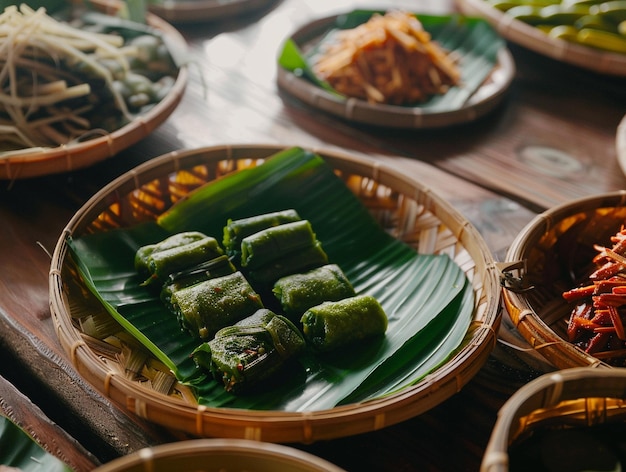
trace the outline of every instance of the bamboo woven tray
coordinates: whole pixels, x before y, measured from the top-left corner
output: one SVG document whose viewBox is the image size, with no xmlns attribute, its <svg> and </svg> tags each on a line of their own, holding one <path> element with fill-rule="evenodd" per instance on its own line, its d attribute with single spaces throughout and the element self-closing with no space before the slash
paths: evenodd
<svg viewBox="0 0 626 472">
<path fill-rule="evenodd" d="M 92 197 L 67 225 L 55 248 L 49 277 L 51 309 L 59 340 L 79 373 L 119 406 L 155 423 L 202 437 L 222 437 L 251 439 L 272 442 L 308 442 L 356 434 L 379 429 L 423 413 L 459 391 L 478 371 L 487 359 L 496 342 L 496 334 L 500 319 L 499 290 L 496 271 L 490 252 L 476 229 L 448 204 L 412 177 L 377 162 L 343 154 L 317 151 L 348 185 L 384 228 L 424 254 L 447 253 L 464 271 L 475 292 L 475 303 L 471 325 L 460 348 L 448 361 L 414 385 L 394 394 L 366 402 L 311 412 L 257 411 L 199 406 L 177 384 L 165 394 L 155 390 L 143 375 L 133 380 L 124 375 L 125 370 L 114 347 L 91 341 L 80 329 L 80 317 L 104 309 L 85 291 L 69 259 L 67 238 L 131 225 L 156 218 L 187 193 L 207 182 L 239 169 L 254 167 L 284 148 L 267 145 L 224 145 L 167 154 L 149 161 L 115 180 Z"/>
<path fill-rule="evenodd" d="M 562 297 L 562 293 L 574 287 L 574 283 L 559 272 L 564 260 L 574 261 L 577 253 L 581 263 L 590 262 L 589 252 L 593 252 L 593 244 L 605 244 L 610 246 L 608 239 L 617 232 L 626 219 L 626 190 L 579 199 L 553 208 L 535 217 L 520 233 L 509 248 L 506 259 L 512 267 L 504 271 L 506 284 L 503 293 L 503 300 L 512 321 L 524 338 L 544 357 L 557 368 L 566 368 L 586 366 L 609 366 L 567 341 L 566 328 L 571 308 Z M 566 240 L 560 237 L 570 229 Z M 572 230 L 577 237 L 573 246 Z"/>
<path fill-rule="evenodd" d="M 311 106 L 353 122 L 384 127 L 412 129 L 445 127 L 473 121 L 492 111 L 503 99 L 515 75 L 515 64 L 509 51 L 502 47 L 498 53 L 497 63 L 493 71 L 479 88 L 458 109 L 437 111 L 429 111 L 418 106 L 414 107 L 369 103 L 365 99 L 347 98 L 332 94 L 302 77 L 279 66 L 277 72 L 277 85 L 291 95 Z M 335 26 L 337 15 L 313 21 L 303 26 L 293 33 L 290 38 L 303 50 Z"/>
<path fill-rule="evenodd" d="M 491 23 L 503 37 L 515 43 L 528 49 L 559 61 L 607 75 L 626 76 L 626 54 L 613 53 L 588 47 L 563 40 L 551 38 L 536 28 L 520 21 L 511 18 L 501 11 L 491 6 L 484 0 L 456 0 L 457 7 L 465 14 L 481 16 Z"/>
<path fill-rule="evenodd" d="M 196 23 L 200 22 L 222 20 L 228 17 L 239 15 L 248 14 L 272 4 L 275 0 L 163 0 L 158 2 L 149 2 L 149 11 L 169 22 L 176 23 Z"/>
<path fill-rule="evenodd" d="M 588 367 L 579 367 L 546 374 L 528 383 L 512 395 L 499 411 L 498 417 L 483 457 L 481 472 L 504 472 L 509 470 L 509 447 L 513 442 L 522 440 L 533 431 L 545 427 L 586 427 L 619 422 L 623 424 L 626 414 L 626 369 L 596 369 Z M 571 470 L 564 467 L 562 470 Z M 535 464 L 537 468 L 541 465 Z"/>
<path fill-rule="evenodd" d="M 95 469 L 94 472 L 129 472 L 187 470 L 195 470 L 207 472 L 241 471 L 262 472 L 288 471 L 293 472 L 344 472 L 344 470 L 314 455 L 284 445 L 237 439 L 196 439 L 147 448 L 114 460 Z"/>
<path fill-rule="evenodd" d="M 0 156 L 0 179 L 14 180 L 73 171 L 90 166 L 113 156 L 147 136 L 168 118 L 181 101 L 188 79 L 188 69 L 184 65 L 180 67 L 175 83 L 167 96 L 147 112 L 112 133 L 78 143 L 74 143 L 53 148 L 41 148 L 24 150 L 24 152 L 7 157 Z M 180 51 L 187 51 L 187 42 L 177 30 L 159 17 L 149 13 L 146 17 L 147 24 L 161 31 L 171 48 Z M 89 4 L 107 14 L 115 14 L 120 6 L 120 2 L 113 0 L 90 0 Z"/>
</svg>

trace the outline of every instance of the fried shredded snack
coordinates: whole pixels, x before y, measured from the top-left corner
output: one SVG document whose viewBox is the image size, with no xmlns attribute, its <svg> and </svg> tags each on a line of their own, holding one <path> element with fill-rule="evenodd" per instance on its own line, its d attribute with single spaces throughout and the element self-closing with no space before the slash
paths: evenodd
<svg viewBox="0 0 626 472">
<path fill-rule="evenodd" d="M 611 247 L 605 247 L 599 244 L 593 245 L 598 254 L 592 260 L 593 271 L 581 285 L 563 293 L 563 298 L 573 304 L 567 327 L 568 340 L 595 357 L 601 359 L 610 365 L 622 367 L 626 365 L 626 227 L 622 226 L 618 232 L 611 237 Z"/>
<path fill-rule="evenodd" d="M 460 84 L 460 71 L 452 56 L 431 39 L 431 35 L 425 31 L 419 20 L 412 14 L 399 11 L 392 11 L 382 15 L 374 14 L 369 21 L 355 28 L 341 31 L 337 34 L 337 40 L 323 50 L 313 64 L 314 72 L 339 92 L 347 96 L 361 98 L 373 103 L 382 103 L 400 105 L 422 102 L 434 95 L 446 93 L 450 87 Z"/>
</svg>

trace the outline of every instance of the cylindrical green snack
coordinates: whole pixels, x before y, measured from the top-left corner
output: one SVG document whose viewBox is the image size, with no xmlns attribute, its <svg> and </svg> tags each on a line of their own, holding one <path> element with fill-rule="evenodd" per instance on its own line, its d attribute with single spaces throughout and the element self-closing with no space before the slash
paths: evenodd
<svg viewBox="0 0 626 472">
<path fill-rule="evenodd" d="M 280 302 L 284 314 L 292 320 L 295 315 L 299 319 L 306 310 L 325 301 L 335 301 L 354 296 L 355 292 L 351 284 L 339 266 L 335 264 L 327 264 L 303 273 L 297 273 L 280 278 L 274 285 L 273 292 Z"/>
<path fill-rule="evenodd" d="M 183 327 L 187 329 L 192 335 L 204 340 L 211 339 L 219 329 L 233 324 L 250 315 L 263 306 L 260 296 L 254 291 L 241 272 L 235 273 L 201 282 L 173 293 L 171 300 L 173 308 Z"/>
<path fill-rule="evenodd" d="M 301 319 L 305 339 L 316 350 L 322 352 L 330 351 L 362 339 L 384 334 L 387 328 L 388 320 L 383 308 L 374 297 L 367 295 L 360 295 L 333 302 L 326 302 L 311 308 L 305 312 Z"/>
<path fill-rule="evenodd" d="M 161 290 L 160 297 L 163 302 L 173 311 L 171 300 L 173 293 L 201 282 L 218 277 L 220 277 L 237 272 L 235 267 L 225 254 L 221 256 L 179 272 L 174 273 L 169 275 Z"/>
<path fill-rule="evenodd" d="M 135 268 L 141 276 L 147 277 L 150 275 L 149 266 L 150 256 L 154 253 L 185 245 L 195 241 L 201 240 L 207 237 L 205 234 L 195 231 L 190 231 L 188 232 L 182 232 L 169 237 L 158 243 L 146 245 L 139 248 L 136 253 L 134 262 Z"/>
<path fill-rule="evenodd" d="M 216 239 L 212 237 L 206 237 L 206 238 L 176 247 L 153 253 L 149 258 L 148 265 L 151 275 L 162 281 L 163 281 L 171 274 L 210 260 L 223 254 L 223 250 L 220 248 Z"/>
<path fill-rule="evenodd" d="M 226 390 L 234 393 L 252 389 L 262 381 L 271 377 L 291 358 L 303 350 L 305 346 L 305 341 L 298 329 L 287 319 L 266 309 L 261 309 L 232 326 L 220 329 L 212 340 L 199 346 L 191 355 L 197 366 L 211 373 L 215 378 L 223 383 Z"/>
<path fill-rule="evenodd" d="M 164 240 L 153 248 L 143 247 L 138 250 L 135 256 L 135 266 L 140 273 L 147 273 L 147 279 L 142 283 L 146 285 L 162 285 L 170 274 L 184 270 L 222 255 L 223 251 L 215 238 L 207 236 L 197 239 L 198 233 L 180 233 Z"/>
<path fill-rule="evenodd" d="M 249 273 L 251 281 L 260 283 L 271 288 L 276 281 L 282 277 L 293 274 L 310 270 L 328 263 L 328 256 L 324 251 L 320 243 L 317 241 L 311 246 L 285 254 L 280 257 L 269 262 L 260 267 L 250 271 Z"/>
<path fill-rule="evenodd" d="M 308 220 L 301 220 L 294 222 L 284 224 L 257 232 L 243 239 L 241 243 L 241 265 L 247 269 L 252 270 L 263 266 L 274 260 L 278 259 L 289 253 L 307 248 L 313 246 L 317 243 L 316 237 Z"/>
<path fill-rule="evenodd" d="M 227 254 L 231 255 L 240 252 L 241 241 L 246 237 L 265 229 L 287 223 L 298 221 L 301 219 L 297 212 L 291 208 L 286 210 L 268 213 L 235 220 L 229 219 L 226 226 L 224 227 L 223 244 Z"/>
</svg>

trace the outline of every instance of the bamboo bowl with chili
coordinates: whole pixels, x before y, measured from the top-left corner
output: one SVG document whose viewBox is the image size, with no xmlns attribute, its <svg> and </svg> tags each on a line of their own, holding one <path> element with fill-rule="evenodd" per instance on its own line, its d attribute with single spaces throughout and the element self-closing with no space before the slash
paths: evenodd
<svg viewBox="0 0 626 472">
<path fill-rule="evenodd" d="M 626 345 L 620 324 L 625 318 L 626 306 L 615 306 L 616 323 L 607 320 L 596 332 L 612 331 L 614 339 L 613 345 L 602 348 L 587 345 L 571 337 L 574 328 L 570 322 L 571 314 L 578 300 L 572 295 L 583 286 L 589 287 L 592 283 L 589 276 L 597 267 L 596 258 L 604 248 L 610 251 L 615 243 L 614 238 L 626 221 L 626 190 L 578 199 L 555 207 L 536 216 L 520 233 L 511 245 L 507 254 L 507 263 L 501 273 L 504 305 L 514 325 L 532 347 L 558 369 L 589 366 L 594 367 L 622 366 L 626 360 L 626 354 L 618 352 L 619 344 Z"/>
</svg>

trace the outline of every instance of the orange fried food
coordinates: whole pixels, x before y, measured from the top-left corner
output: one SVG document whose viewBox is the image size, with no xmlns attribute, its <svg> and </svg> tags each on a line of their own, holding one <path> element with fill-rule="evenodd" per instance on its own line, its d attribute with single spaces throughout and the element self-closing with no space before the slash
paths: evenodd
<svg viewBox="0 0 626 472">
<path fill-rule="evenodd" d="M 369 21 L 353 29 L 343 30 L 337 34 L 337 41 L 330 44 L 319 55 L 313 66 L 315 72 L 339 92 L 347 96 L 361 98 L 373 103 L 382 103 L 398 105 L 410 104 L 424 101 L 433 95 L 446 93 L 450 87 L 460 83 L 460 71 L 452 56 L 431 39 L 431 35 L 425 31 L 419 20 L 412 14 L 399 11 L 392 11 L 382 15 L 374 14 Z"/>
</svg>

